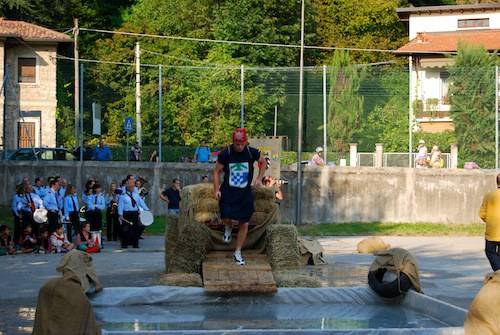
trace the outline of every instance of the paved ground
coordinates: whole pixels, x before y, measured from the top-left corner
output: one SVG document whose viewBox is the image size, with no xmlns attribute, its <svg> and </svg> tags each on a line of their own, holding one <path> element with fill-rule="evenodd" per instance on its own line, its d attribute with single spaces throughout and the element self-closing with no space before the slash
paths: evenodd
<svg viewBox="0 0 500 335">
<path fill-rule="evenodd" d="M 480 288 L 483 276 L 490 268 L 483 251 L 484 238 L 478 237 L 383 237 L 391 246 L 403 247 L 411 251 L 416 257 L 421 269 L 422 285 L 425 293 L 456 305 L 466 308 Z M 0 283 L 0 335 L 7 334 L 30 333 L 34 318 L 37 292 L 46 280 L 58 275 L 55 269 L 62 255 L 21 255 L 0 257 L 0 267 L 2 271 Z M 141 241 L 142 248 L 137 250 L 129 249 L 121 251 L 116 243 L 107 244 L 102 254 L 95 255 L 94 260 L 97 272 L 104 286 L 146 286 L 155 284 L 164 267 L 163 237 L 147 237 Z M 318 274 L 326 286 L 351 286 L 366 284 L 366 273 L 373 259 L 372 255 L 360 255 L 355 253 L 356 245 L 363 237 L 333 237 L 319 239 L 325 249 L 326 258 L 329 264 L 325 266 L 310 267 L 305 271 Z"/>
</svg>

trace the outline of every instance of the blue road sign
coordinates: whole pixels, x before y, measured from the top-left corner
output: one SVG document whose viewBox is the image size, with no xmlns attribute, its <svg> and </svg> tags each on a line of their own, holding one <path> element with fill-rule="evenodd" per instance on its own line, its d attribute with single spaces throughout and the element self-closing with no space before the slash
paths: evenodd
<svg viewBox="0 0 500 335">
<path fill-rule="evenodd" d="M 127 134 L 128 133 L 132 132 L 133 128 L 133 119 L 130 117 L 126 117 L 124 123 L 124 130 Z"/>
</svg>

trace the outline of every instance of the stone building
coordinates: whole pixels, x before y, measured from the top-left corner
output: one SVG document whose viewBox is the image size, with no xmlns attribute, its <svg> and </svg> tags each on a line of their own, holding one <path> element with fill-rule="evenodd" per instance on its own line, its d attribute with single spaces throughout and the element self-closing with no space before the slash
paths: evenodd
<svg viewBox="0 0 500 335">
<path fill-rule="evenodd" d="M 58 44 L 72 42 L 71 38 L 62 33 L 29 23 L 21 21 L 7 20 L 0 17 L 0 78 L 3 78 L 0 94 L 0 149 L 11 150 L 22 147 L 41 146 L 55 147 L 56 143 L 56 108 L 57 104 L 56 91 L 56 58 Z"/>
</svg>

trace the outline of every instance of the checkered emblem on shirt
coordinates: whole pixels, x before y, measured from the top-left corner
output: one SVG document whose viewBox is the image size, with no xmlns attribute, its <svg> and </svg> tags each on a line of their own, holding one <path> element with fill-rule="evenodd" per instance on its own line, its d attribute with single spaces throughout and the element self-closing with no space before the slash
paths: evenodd
<svg viewBox="0 0 500 335">
<path fill-rule="evenodd" d="M 231 187 L 244 188 L 248 185 L 249 169 L 248 161 L 241 163 L 229 163 L 229 184 Z"/>
</svg>

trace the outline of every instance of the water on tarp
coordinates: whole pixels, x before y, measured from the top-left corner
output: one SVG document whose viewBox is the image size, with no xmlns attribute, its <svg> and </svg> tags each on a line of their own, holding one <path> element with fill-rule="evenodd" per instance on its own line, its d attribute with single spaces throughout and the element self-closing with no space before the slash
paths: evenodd
<svg viewBox="0 0 500 335">
<path fill-rule="evenodd" d="M 402 328 L 436 328 L 449 327 L 449 325 L 429 316 L 398 305 L 322 304 L 312 305 L 306 304 L 282 305 L 214 304 L 202 304 L 200 305 L 150 305 L 95 308 L 96 316 L 102 323 L 102 328 L 111 331 L 172 330 L 223 330 L 246 329 L 303 329 L 318 330 Z"/>
</svg>

